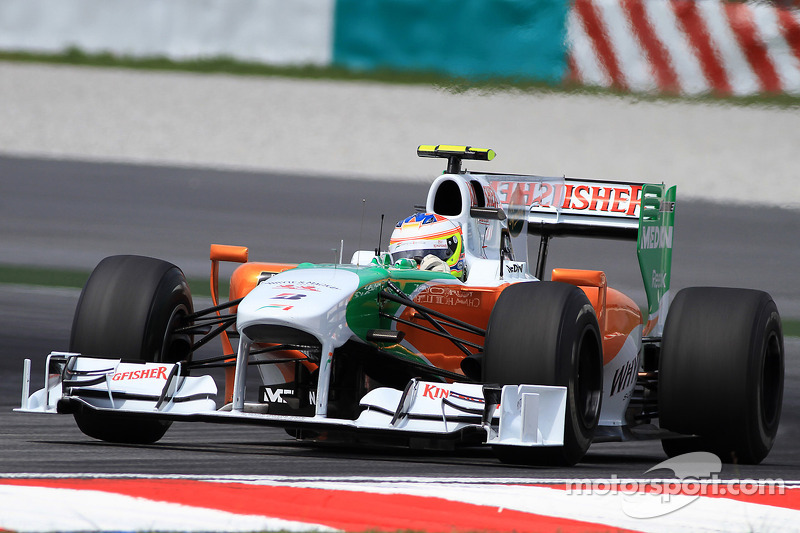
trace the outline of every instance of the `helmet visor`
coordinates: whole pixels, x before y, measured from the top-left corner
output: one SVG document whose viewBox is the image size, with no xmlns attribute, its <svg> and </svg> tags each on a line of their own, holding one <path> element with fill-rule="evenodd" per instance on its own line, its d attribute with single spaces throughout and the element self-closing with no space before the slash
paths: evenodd
<svg viewBox="0 0 800 533">
<path fill-rule="evenodd" d="M 444 238 L 433 240 L 418 240 L 402 243 L 396 246 L 394 251 L 391 252 L 394 260 L 403 258 L 415 259 L 419 264 L 426 255 L 433 255 L 446 262 L 449 266 L 453 266 L 459 259 L 461 252 L 461 246 L 459 234 L 454 234 Z"/>
<path fill-rule="evenodd" d="M 419 264 L 427 255 L 433 255 L 446 262 L 452 256 L 448 249 L 419 248 L 421 249 L 408 249 L 400 251 L 395 251 L 392 255 L 393 260 L 404 258 L 413 259 Z"/>
</svg>

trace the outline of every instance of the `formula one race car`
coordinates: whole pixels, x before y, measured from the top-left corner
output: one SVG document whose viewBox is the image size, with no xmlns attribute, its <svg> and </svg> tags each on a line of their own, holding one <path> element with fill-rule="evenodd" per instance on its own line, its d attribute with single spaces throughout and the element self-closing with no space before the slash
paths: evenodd
<svg viewBox="0 0 800 533">
<path fill-rule="evenodd" d="M 490 444 L 502 461 L 518 463 L 576 464 L 593 442 L 658 438 L 669 456 L 706 449 L 729 461 L 757 463 L 766 458 L 775 438 L 781 414 L 784 352 L 780 316 L 770 295 L 756 290 L 687 287 L 668 304 L 676 190 L 661 185 L 465 172 L 461 160 L 493 160 L 493 150 L 444 145 L 418 147 L 418 156 L 447 159 L 447 171 L 432 182 L 424 209 L 397 223 L 387 250 L 357 251 L 349 264 L 284 264 L 249 262 L 245 247 L 211 245 L 212 308 L 196 311 L 181 269 L 158 259 L 135 256 L 109 256 L 95 268 L 82 292 L 74 318 L 69 353 L 51 352 L 46 363 L 45 387 L 29 396 L 30 362 L 26 360 L 22 412 L 71 413 L 85 435 L 110 442 L 149 443 L 158 442 L 173 421 L 237 422 L 282 427 L 297 438 L 389 443 L 420 447 Z M 550 239 L 559 235 L 636 240 L 648 307 L 645 313 L 628 297 L 610 287 L 602 271 L 565 269 L 544 270 Z M 229 301 L 221 302 L 217 294 L 220 261 L 243 263 L 231 275 Z M 221 355 L 200 357 L 195 352 L 215 336 L 222 340 Z M 215 380 L 203 370 L 225 366 L 225 393 L 218 398 Z M 540 236 L 537 258 L 528 263 L 528 234 Z M 247 372 L 258 372 L 260 386 L 247 388 Z"/>
</svg>

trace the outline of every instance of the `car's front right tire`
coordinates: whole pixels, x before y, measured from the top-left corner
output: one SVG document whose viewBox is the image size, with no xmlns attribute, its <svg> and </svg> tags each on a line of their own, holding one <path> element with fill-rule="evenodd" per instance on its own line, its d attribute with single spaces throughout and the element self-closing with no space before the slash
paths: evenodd
<svg viewBox="0 0 800 533">
<path fill-rule="evenodd" d="M 590 446 L 598 423 L 601 404 L 603 362 L 601 336 L 595 312 L 585 293 L 578 287 L 564 283 L 539 281 L 514 284 L 503 290 L 490 316 L 484 349 L 483 381 L 489 383 L 563 386 L 567 388 L 567 409 L 565 425 L 564 445 L 559 447 L 541 447 L 495 446 L 495 452 L 502 461 L 517 464 L 549 464 L 572 465 L 581 460 Z"/>
<path fill-rule="evenodd" d="M 782 405 L 784 373 L 784 349 L 781 322 L 775 303 L 767 293 L 755 290 L 707 287 L 682 289 L 674 298 L 664 328 L 659 373 L 659 409 L 660 427 L 693 437 L 662 439 L 662 446 L 669 457 L 693 451 L 707 451 L 717 454 L 725 462 L 758 464 L 766 457 L 773 445 L 778 429 Z"/>
</svg>

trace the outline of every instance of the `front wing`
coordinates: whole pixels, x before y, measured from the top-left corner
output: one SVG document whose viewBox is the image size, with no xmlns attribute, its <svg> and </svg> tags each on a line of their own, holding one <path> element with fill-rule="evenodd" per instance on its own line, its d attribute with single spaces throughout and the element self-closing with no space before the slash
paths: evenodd
<svg viewBox="0 0 800 533">
<path fill-rule="evenodd" d="M 369 392 L 360 399 L 361 414 L 354 420 L 318 416 L 288 416 L 265 413 L 265 404 L 245 403 L 242 409 L 233 409 L 230 404 L 218 409 L 215 400 L 217 388 L 211 376 L 187 376 L 181 364 L 132 362 L 53 351 L 47 358 L 44 387 L 30 395 L 30 361 L 26 359 L 21 407 L 14 411 L 32 413 L 73 413 L 87 410 L 126 417 L 155 418 L 168 420 L 252 424 L 326 432 L 341 432 L 375 436 L 440 439 L 466 443 L 530 447 L 563 445 L 566 410 L 566 388 L 534 385 L 514 385 L 496 386 L 466 383 L 436 383 L 411 379 L 403 391 L 382 387 Z"/>
</svg>

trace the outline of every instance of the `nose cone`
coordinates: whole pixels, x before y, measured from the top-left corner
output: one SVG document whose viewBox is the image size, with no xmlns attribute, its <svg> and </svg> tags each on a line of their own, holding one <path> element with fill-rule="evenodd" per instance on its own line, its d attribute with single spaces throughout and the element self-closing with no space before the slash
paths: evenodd
<svg viewBox="0 0 800 533">
<path fill-rule="evenodd" d="M 254 341 L 266 341 L 254 337 L 258 325 L 283 326 L 308 333 L 320 340 L 332 340 L 335 347 L 343 344 L 351 335 L 346 323 L 346 310 L 348 302 L 360 284 L 358 275 L 345 269 L 323 268 L 309 268 L 307 269 L 296 269 L 279 274 L 261 283 L 247 295 L 238 307 L 237 328 L 242 334 Z"/>
</svg>

